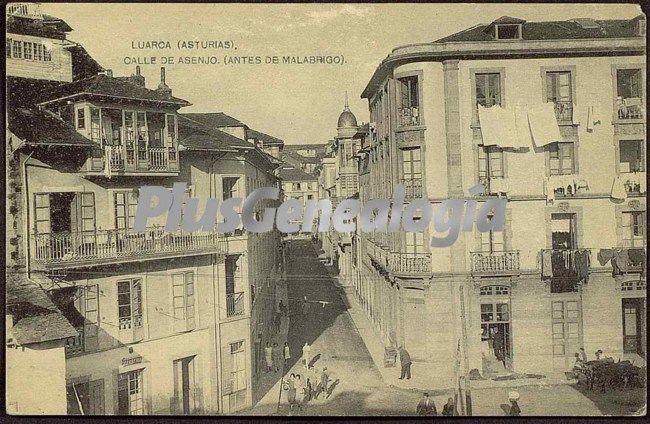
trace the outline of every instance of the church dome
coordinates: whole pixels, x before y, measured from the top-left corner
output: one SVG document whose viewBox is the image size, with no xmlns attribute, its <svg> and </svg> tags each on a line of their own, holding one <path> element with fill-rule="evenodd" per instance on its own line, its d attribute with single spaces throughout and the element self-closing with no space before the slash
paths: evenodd
<svg viewBox="0 0 650 424">
<path fill-rule="evenodd" d="M 339 116 L 338 121 L 337 128 L 349 128 L 358 127 L 356 118 L 352 112 L 351 112 L 347 106 Z"/>
</svg>

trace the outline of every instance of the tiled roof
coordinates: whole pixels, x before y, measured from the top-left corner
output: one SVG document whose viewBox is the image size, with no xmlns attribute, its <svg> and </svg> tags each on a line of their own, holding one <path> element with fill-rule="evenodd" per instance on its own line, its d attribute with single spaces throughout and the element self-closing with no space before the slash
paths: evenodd
<svg viewBox="0 0 650 424">
<path fill-rule="evenodd" d="M 284 141 L 275 137 L 269 135 L 252 129 L 248 129 L 247 134 L 249 138 L 253 138 L 259 140 L 265 145 L 280 145 L 284 146 Z"/>
<path fill-rule="evenodd" d="M 215 128 L 210 128 L 200 123 L 188 118 L 186 114 L 179 114 L 178 118 L 179 132 L 179 143 L 189 150 L 196 150 L 235 151 L 238 149 L 252 149 L 255 147 L 250 143 L 242 140 L 225 132 L 219 130 Z"/>
<path fill-rule="evenodd" d="M 63 316 L 44 290 L 28 279 L 24 273 L 7 272 L 6 277 L 6 302 L 8 310 L 14 317 L 12 332 L 17 343 L 21 345 L 64 339 L 70 337 L 76 336 L 77 332 L 67 319 Z"/>
<path fill-rule="evenodd" d="M 78 44 L 67 48 L 71 52 L 72 62 L 72 73 L 73 79 L 74 81 L 91 77 L 105 70 L 94 58 L 90 56 L 83 46 Z"/>
<path fill-rule="evenodd" d="M 66 38 L 66 32 L 72 31 L 72 28 L 62 20 L 48 15 L 43 15 L 43 19 L 35 19 L 19 16 L 9 15 L 6 21 L 6 30 L 9 35 L 10 33 L 62 40 Z"/>
<path fill-rule="evenodd" d="M 60 313 L 53 313 L 49 314 L 24 317 L 13 324 L 12 332 L 18 344 L 23 345 L 65 339 L 76 336 L 78 333 L 65 317 Z"/>
<path fill-rule="evenodd" d="M 611 38 L 621 38 L 638 37 L 636 30 L 636 18 L 631 20 L 596 20 L 597 28 L 586 27 L 580 24 L 578 19 L 562 21 L 527 22 L 515 18 L 503 17 L 489 24 L 481 24 L 440 39 L 434 43 L 456 42 L 495 41 L 490 29 L 494 24 L 513 23 L 522 23 L 522 39 L 527 40 L 549 40 L 572 39 Z"/>
<path fill-rule="evenodd" d="M 8 127 L 10 131 L 20 139 L 28 144 L 39 145 L 82 146 L 93 146 L 97 144 L 78 133 L 74 128 L 49 111 L 42 111 L 34 108 L 16 107 L 10 107 L 7 114 L 8 118 Z"/>
<path fill-rule="evenodd" d="M 283 181 L 316 181 L 317 177 L 313 175 L 307 173 L 297 168 L 285 168 L 280 169 L 279 178 Z"/>
<path fill-rule="evenodd" d="M 187 106 L 191 104 L 188 101 L 171 96 L 167 96 L 159 91 L 148 89 L 132 82 L 124 78 L 113 78 L 103 74 L 99 74 L 92 77 L 69 83 L 63 84 L 48 92 L 43 94 L 41 103 L 48 103 L 60 99 L 82 95 L 91 95 L 127 99 L 137 101 L 149 101 L 154 102 L 169 103 L 181 106 Z"/>
<path fill-rule="evenodd" d="M 7 76 L 6 78 L 7 96 L 9 107 L 16 107 L 23 106 L 32 107 L 36 104 L 43 92 L 51 91 L 62 84 L 62 81 L 47 80 Z"/>
<path fill-rule="evenodd" d="M 220 112 L 215 113 L 185 113 L 184 115 L 193 120 L 200 123 L 212 128 L 229 127 L 236 127 L 247 126 L 235 118 Z"/>
</svg>

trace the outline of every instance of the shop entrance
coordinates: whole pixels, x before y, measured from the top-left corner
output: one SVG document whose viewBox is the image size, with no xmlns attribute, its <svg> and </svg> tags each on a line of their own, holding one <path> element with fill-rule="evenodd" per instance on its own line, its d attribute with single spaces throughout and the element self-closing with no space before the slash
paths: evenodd
<svg viewBox="0 0 650 424">
<path fill-rule="evenodd" d="M 646 333 L 645 298 L 622 298 L 623 322 L 623 331 L 624 353 L 637 353 L 643 357 L 644 353 L 645 343 L 644 337 Z"/>
<path fill-rule="evenodd" d="M 481 336 L 484 373 L 493 374 L 497 374 L 511 369 L 512 365 L 512 342 L 510 308 L 510 288 L 506 286 L 493 285 L 481 287 L 480 292 L 481 327 L 482 332 Z"/>
</svg>

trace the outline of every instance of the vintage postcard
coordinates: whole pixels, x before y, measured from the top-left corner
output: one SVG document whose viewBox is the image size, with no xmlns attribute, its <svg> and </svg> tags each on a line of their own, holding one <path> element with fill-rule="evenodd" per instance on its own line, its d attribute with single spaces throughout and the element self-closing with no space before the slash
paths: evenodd
<svg viewBox="0 0 650 424">
<path fill-rule="evenodd" d="M 17 3 L 6 4 L 6 125 L 5 129 L 6 233 L 6 412 L 11 415 L 462 416 L 630 416 L 646 414 L 647 350 L 647 131 L 646 14 L 640 4 L 473 4 Z"/>
</svg>

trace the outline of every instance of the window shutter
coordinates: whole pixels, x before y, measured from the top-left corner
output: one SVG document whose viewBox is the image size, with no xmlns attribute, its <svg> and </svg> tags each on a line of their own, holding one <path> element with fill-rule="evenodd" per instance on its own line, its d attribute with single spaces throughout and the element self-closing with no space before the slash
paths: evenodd
<svg viewBox="0 0 650 424">
<path fill-rule="evenodd" d="M 222 348 L 222 382 L 223 394 L 227 395 L 232 393 L 232 357 L 230 344 L 228 344 Z"/>
<path fill-rule="evenodd" d="M 99 294 L 98 285 L 91 285 L 84 288 L 84 350 L 90 352 L 95 351 L 99 348 L 98 343 L 99 309 Z"/>
<path fill-rule="evenodd" d="M 195 290 L 194 283 L 194 276 L 192 272 L 185 273 L 185 315 L 187 326 L 187 331 L 196 329 L 196 318 L 194 290 Z"/>
<path fill-rule="evenodd" d="M 504 250 L 509 251 L 513 249 L 512 244 L 512 209 L 506 209 L 505 214 L 505 219 L 503 236 L 503 240 Z"/>
<path fill-rule="evenodd" d="M 90 401 L 90 415 L 101 415 L 105 414 L 105 406 L 104 383 L 104 379 L 97 379 L 99 380 L 94 380 L 89 383 Z"/>
</svg>

